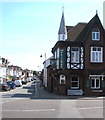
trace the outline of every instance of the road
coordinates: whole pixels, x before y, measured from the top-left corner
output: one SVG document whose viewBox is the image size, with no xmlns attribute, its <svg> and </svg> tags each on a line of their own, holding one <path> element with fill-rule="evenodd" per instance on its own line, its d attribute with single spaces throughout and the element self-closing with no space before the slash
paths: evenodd
<svg viewBox="0 0 105 120">
<path fill-rule="evenodd" d="M 103 99 L 95 99 L 97 98 L 89 99 L 81 99 L 83 98 L 77 99 L 71 98 L 71 99 L 64 96 L 64 97 L 48 93 L 42 86 L 40 88 L 40 84 L 38 80 L 35 82 L 31 82 L 26 85 L 24 85 L 21 87 L 19 87 L 14 90 L 13 90 L 6 92 L 2 92 L 2 103 L 1 101 L 2 107 L 2 118 L 103 118 Z"/>
</svg>

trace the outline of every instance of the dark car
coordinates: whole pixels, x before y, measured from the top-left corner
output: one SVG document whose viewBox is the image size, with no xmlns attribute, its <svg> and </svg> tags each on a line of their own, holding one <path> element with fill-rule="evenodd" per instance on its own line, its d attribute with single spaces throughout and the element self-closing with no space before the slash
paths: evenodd
<svg viewBox="0 0 105 120">
<path fill-rule="evenodd" d="M 11 89 L 15 89 L 16 88 L 16 84 L 12 81 L 9 81 L 8 80 L 7 85 L 9 85 Z"/>
<path fill-rule="evenodd" d="M 34 75 L 33 79 L 36 80 L 36 77 Z"/>
<path fill-rule="evenodd" d="M 26 80 L 22 80 L 22 84 L 27 84 L 27 81 Z"/>
<path fill-rule="evenodd" d="M 11 89 L 9 85 L 5 84 L 1 84 L 2 90 L 9 91 L 11 90 L 9 89 Z"/>
</svg>

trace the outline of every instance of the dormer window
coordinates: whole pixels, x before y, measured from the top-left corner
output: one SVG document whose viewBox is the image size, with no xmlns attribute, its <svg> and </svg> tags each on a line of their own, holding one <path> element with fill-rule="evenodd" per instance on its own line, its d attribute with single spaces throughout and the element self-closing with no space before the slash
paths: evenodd
<svg viewBox="0 0 105 120">
<path fill-rule="evenodd" d="M 100 33 L 99 29 L 95 28 L 92 30 L 92 40 L 94 40 L 99 41 L 100 39 Z"/>
</svg>

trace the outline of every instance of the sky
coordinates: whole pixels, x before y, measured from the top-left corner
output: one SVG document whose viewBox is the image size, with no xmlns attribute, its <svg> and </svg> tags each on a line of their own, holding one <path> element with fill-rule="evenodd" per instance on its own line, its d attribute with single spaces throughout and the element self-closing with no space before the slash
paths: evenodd
<svg viewBox="0 0 105 120">
<path fill-rule="evenodd" d="M 21 3 L 19 0 L 15 2 L 6 0 L 3 1 L 5 2 L 0 2 L 0 17 L 1 15 L 0 24 L 0 43 L 2 44 L 1 49 L 0 56 L 6 58 L 11 63 L 8 65 L 16 65 L 21 67 L 24 69 L 37 70 L 41 70 L 43 67 L 43 63 L 45 59 L 45 55 L 46 53 L 46 58 L 48 58 L 52 56 L 52 55 L 51 51 L 54 46 L 58 40 L 58 31 L 60 23 L 62 12 L 62 8 L 64 5 L 64 9 L 65 23 L 68 26 L 73 26 L 77 24 L 79 22 L 88 22 L 95 16 L 96 12 L 96 10 L 98 10 L 98 14 L 100 19 L 103 25 L 103 1 L 105 0 L 87 0 L 89 1 L 81 0 L 75 0 L 49 1 L 40 0 L 38 1 L 33 1 L 28 2 L 24 0 Z M 39 56 L 42 55 L 42 57 Z"/>
</svg>

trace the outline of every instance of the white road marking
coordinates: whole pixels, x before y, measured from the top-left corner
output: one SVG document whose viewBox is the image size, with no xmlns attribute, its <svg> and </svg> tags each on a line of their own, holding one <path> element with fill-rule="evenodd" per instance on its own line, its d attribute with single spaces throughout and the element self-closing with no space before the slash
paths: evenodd
<svg viewBox="0 0 105 120">
<path fill-rule="evenodd" d="M 97 98 L 96 99 L 92 99 L 90 98 L 90 99 L 78 99 L 78 100 L 75 100 L 75 101 L 100 101 L 103 102 L 103 99 L 100 98 L 100 99 L 97 99 Z M 74 100 L 73 101 L 74 101 Z"/>
<path fill-rule="evenodd" d="M 80 108 L 77 109 L 93 109 L 102 108 L 103 110 L 103 107 L 99 106 L 101 107 L 92 107 Z"/>
<path fill-rule="evenodd" d="M 10 101 L 4 101 L 6 102 L 1 102 L 0 104 L 1 104 L 9 102 Z"/>
<path fill-rule="evenodd" d="M 35 112 L 48 111 L 55 111 L 55 109 L 39 109 L 35 110 L 2 110 L 4 111 L 17 112 Z"/>
</svg>

